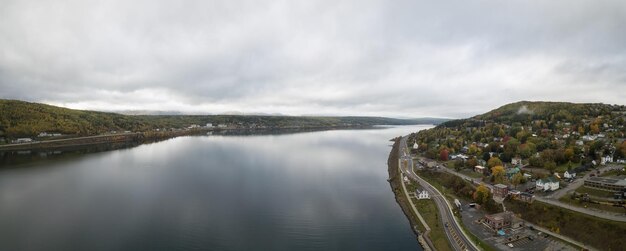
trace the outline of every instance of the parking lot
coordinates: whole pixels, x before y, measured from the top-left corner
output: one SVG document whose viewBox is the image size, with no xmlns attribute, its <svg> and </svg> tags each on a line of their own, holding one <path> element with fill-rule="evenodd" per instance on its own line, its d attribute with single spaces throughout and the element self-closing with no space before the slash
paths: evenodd
<svg viewBox="0 0 626 251">
<path fill-rule="evenodd" d="M 468 207 L 466 203 L 464 203 L 464 208 L 461 214 L 464 225 L 476 236 L 493 247 L 502 250 L 558 250 L 562 251 L 577 250 L 572 247 L 549 235 L 525 226 L 517 229 L 508 230 L 505 236 L 498 236 L 491 230 L 479 222 L 484 216 L 483 212 L 474 208 Z"/>
</svg>

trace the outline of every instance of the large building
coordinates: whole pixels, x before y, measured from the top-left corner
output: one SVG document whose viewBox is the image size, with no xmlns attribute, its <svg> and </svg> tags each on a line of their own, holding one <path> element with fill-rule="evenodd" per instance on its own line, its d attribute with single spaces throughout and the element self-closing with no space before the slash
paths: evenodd
<svg viewBox="0 0 626 251">
<path fill-rule="evenodd" d="M 583 184 L 587 187 L 603 190 L 615 192 L 622 192 L 626 191 L 626 179 L 605 178 L 601 177 L 590 177 L 592 178 L 586 179 Z"/>
<path fill-rule="evenodd" d="M 485 225 L 491 229 L 491 230 L 496 231 L 511 227 L 512 223 L 513 214 L 509 211 L 504 212 L 491 215 L 486 215 L 483 221 Z"/>
<path fill-rule="evenodd" d="M 503 184 L 495 184 L 494 187 L 493 195 L 494 197 L 505 198 L 507 195 L 509 191 L 508 190 L 508 186 L 507 186 Z"/>
</svg>

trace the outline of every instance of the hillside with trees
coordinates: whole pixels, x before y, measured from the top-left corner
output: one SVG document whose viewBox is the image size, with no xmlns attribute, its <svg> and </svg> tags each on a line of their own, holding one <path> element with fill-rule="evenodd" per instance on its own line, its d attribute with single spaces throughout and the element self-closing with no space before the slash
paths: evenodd
<svg viewBox="0 0 626 251">
<path fill-rule="evenodd" d="M 410 145 L 417 143 L 419 152 L 425 156 L 433 159 L 448 160 L 460 156 L 459 165 L 472 168 L 477 165 L 488 166 L 487 171 L 491 172 L 490 168 L 504 164 L 520 162 L 519 165 L 546 169 L 551 172 L 566 170 L 577 166 L 599 164 L 609 157 L 614 161 L 626 159 L 625 123 L 626 119 L 626 105 L 582 104 L 558 102 L 534 102 L 524 101 L 505 105 L 489 112 L 466 119 L 448 121 L 432 129 L 422 131 L 412 134 L 409 141 Z M 493 163 L 496 159 L 501 164 Z"/>
<path fill-rule="evenodd" d="M 83 136 L 96 135 L 113 131 L 123 131 L 142 132 L 154 130 L 166 130 L 187 128 L 194 125 L 203 126 L 210 123 L 214 126 L 222 124 L 237 128 L 261 129 L 266 128 L 312 128 L 335 127 L 357 127 L 377 125 L 401 125 L 425 123 L 437 123 L 443 121 L 438 119 L 397 119 L 378 117 L 317 117 L 295 116 L 256 116 L 234 115 L 125 115 L 113 113 L 68 109 L 49 105 L 13 100 L 0 100 L 0 142 L 22 137 L 33 137 L 43 132 L 54 133 L 65 135 Z"/>
</svg>

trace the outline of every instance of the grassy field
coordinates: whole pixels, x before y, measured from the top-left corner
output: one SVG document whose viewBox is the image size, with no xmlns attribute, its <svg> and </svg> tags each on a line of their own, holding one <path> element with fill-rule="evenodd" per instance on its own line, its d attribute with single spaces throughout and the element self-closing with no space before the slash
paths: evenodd
<svg viewBox="0 0 626 251">
<path fill-rule="evenodd" d="M 514 212 L 520 216 L 525 220 L 549 229 L 555 233 L 559 233 L 581 242 L 586 243 L 600 250 L 605 250 L 609 251 L 616 250 L 622 250 L 626 243 L 626 223 L 606 220 L 590 216 L 566 209 L 554 206 L 536 201 L 532 204 L 527 204 L 522 202 L 506 200 L 506 205 L 507 209 Z"/>
<path fill-rule="evenodd" d="M 626 171 L 622 170 L 611 170 L 600 174 L 599 176 L 603 177 L 610 176 L 626 175 Z"/>
<path fill-rule="evenodd" d="M 574 168 L 581 165 L 579 164 L 581 163 L 577 163 L 571 162 L 573 163 L 565 163 L 561 165 L 558 165 L 555 170 L 557 172 L 562 173 L 570 169 Z"/>
<path fill-rule="evenodd" d="M 444 227 L 441 223 L 439 218 L 440 216 L 435 204 L 432 200 L 421 200 L 413 199 L 414 202 L 418 210 L 424 219 L 431 229 L 429 236 L 435 246 L 435 250 L 453 250 L 448 242 L 447 238 L 444 231 Z"/>
<path fill-rule="evenodd" d="M 608 205 L 598 204 L 586 202 L 584 202 L 572 199 L 568 196 L 563 196 L 563 197 L 559 199 L 559 201 L 573 205 L 578 207 L 593 208 L 605 211 L 619 213 L 626 213 L 626 209 L 622 207 L 616 207 Z"/>
<path fill-rule="evenodd" d="M 484 175 L 481 174 L 469 169 L 464 169 L 459 172 L 470 177 L 475 178 L 482 178 Z"/>
</svg>

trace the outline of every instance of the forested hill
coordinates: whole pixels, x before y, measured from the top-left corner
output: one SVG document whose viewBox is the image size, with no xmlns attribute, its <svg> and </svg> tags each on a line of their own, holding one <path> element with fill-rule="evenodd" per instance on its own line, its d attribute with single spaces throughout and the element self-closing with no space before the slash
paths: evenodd
<svg viewBox="0 0 626 251">
<path fill-rule="evenodd" d="M 598 103 L 579 103 L 557 102 L 541 102 L 522 101 L 505 105 L 489 112 L 466 119 L 455 120 L 447 121 L 439 126 L 443 127 L 476 126 L 490 122 L 512 125 L 514 123 L 524 124 L 529 125 L 533 122 L 541 121 L 553 129 L 558 122 L 565 122 L 577 124 L 582 123 L 590 124 L 588 120 L 594 120 L 599 117 L 610 120 L 615 117 L 617 125 L 624 124 L 624 116 L 626 112 L 626 106 L 620 105 L 610 105 Z"/>
<path fill-rule="evenodd" d="M 12 138 L 37 136 L 40 132 L 59 133 L 66 135 L 94 135 L 112 131 L 146 131 L 159 129 L 186 128 L 192 125 L 204 126 L 210 122 L 215 126 L 219 124 L 242 128 L 272 128 L 295 127 L 309 128 L 318 127 L 389 125 L 426 124 L 443 122 L 438 119 L 396 119 L 380 117 L 317 117 L 283 116 L 209 115 L 125 115 L 112 113 L 68 109 L 49 105 L 13 100 L 0 100 L 0 137 Z"/>
</svg>

